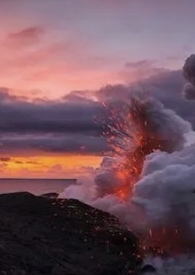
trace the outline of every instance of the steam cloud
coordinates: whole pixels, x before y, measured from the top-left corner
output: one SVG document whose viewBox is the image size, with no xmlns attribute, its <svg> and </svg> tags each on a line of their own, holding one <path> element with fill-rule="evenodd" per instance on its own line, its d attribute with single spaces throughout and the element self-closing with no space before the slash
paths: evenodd
<svg viewBox="0 0 195 275">
<path fill-rule="evenodd" d="M 145 131 L 149 130 L 162 139 L 164 152 L 158 150 L 147 156 L 144 162 L 143 169 L 139 179 L 134 186 L 133 193 L 126 202 L 120 202 L 112 194 L 110 189 L 110 193 L 103 197 L 95 200 L 92 205 L 108 211 L 117 216 L 125 223 L 131 227 L 143 228 L 146 230 L 168 226 L 169 224 L 176 228 L 182 223 L 191 235 L 195 227 L 195 185 L 194 181 L 195 171 L 195 144 L 187 145 L 187 141 L 191 143 L 194 137 L 190 124 L 175 114 L 173 111 L 164 109 L 162 105 L 156 101 L 145 102 L 144 108 L 147 115 L 147 128 Z M 107 167 L 104 166 L 105 160 L 103 160 L 103 167 L 99 169 L 99 173 L 95 179 L 98 188 L 114 188 L 115 184 L 121 184 L 116 182 L 116 179 L 112 179 L 112 164 L 110 160 L 110 168 L 107 161 Z M 137 219 L 138 215 L 143 215 L 139 222 Z"/>
<path fill-rule="evenodd" d="M 136 183 L 132 200 L 132 202 L 143 208 L 146 216 L 146 222 L 149 227 L 153 228 L 158 227 L 169 226 L 170 224 L 176 228 L 185 227 L 190 235 L 194 234 L 195 230 L 195 185 L 194 181 L 195 173 L 195 145 L 191 145 L 178 152 L 175 152 L 171 154 L 164 152 L 156 152 L 147 157 L 145 162 L 141 179 Z"/>
<path fill-rule="evenodd" d="M 100 167 L 96 170 L 96 175 L 93 182 L 86 181 L 81 185 L 73 187 L 68 187 L 60 197 L 74 197 L 90 204 L 102 210 L 107 211 L 117 216 L 120 220 L 131 228 L 139 232 L 148 232 L 149 229 L 155 230 L 159 228 L 168 227 L 178 228 L 182 224 L 185 229 L 186 236 L 194 239 L 195 223 L 195 144 L 193 144 L 194 134 L 189 123 L 178 116 L 173 111 L 164 109 L 162 105 L 155 100 L 148 100 L 143 106 L 147 121 L 147 129 L 144 131 L 152 131 L 156 136 L 161 137 L 164 147 L 164 151 L 157 150 L 146 157 L 140 177 L 134 186 L 133 192 L 126 201 L 121 201 L 113 194 L 113 190 L 121 184 L 120 179 L 116 178 L 114 172 L 116 167 L 121 165 L 122 158 L 117 156 L 104 158 Z"/>
<path fill-rule="evenodd" d="M 98 208 L 116 215 L 119 219 L 130 227 L 138 232 L 148 232 L 149 229 L 156 230 L 163 228 L 171 228 L 175 229 L 180 228 L 183 232 L 182 238 L 188 240 L 195 241 L 195 172 L 195 134 L 192 130 L 191 125 L 180 117 L 174 111 L 165 109 L 161 103 L 152 99 L 140 103 L 139 108 L 139 118 L 142 122 L 141 127 L 147 138 L 147 133 L 152 133 L 160 142 L 161 146 L 160 151 L 156 148 L 145 157 L 141 173 L 134 185 L 132 192 L 125 201 L 121 201 L 112 191 L 121 184 L 120 179 L 116 178 L 114 173 L 117 166 L 120 166 L 123 161 L 121 155 L 106 156 L 103 160 L 101 166 L 97 170 L 93 181 L 87 184 L 89 192 L 86 192 L 86 187 L 81 188 L 84 184 L 77 187 L 69 187 L 59 196 L 64 197 L 71 196 L 84 201 Z M 190 81 L 190 85 L 195 85 L 195 54 L 187 59 L 183 68 L 186 78 Z M 118 136 L 117 141 L 124 149 L 124 158 L 128 153 L 128 148 L 124 143 L 124 136 Z M 187 93 L 185 97 L 195 99 L 195 92 L 193 95 L 193 90 L 194 86 L 190 86 L 192 90 L 190 97 Z M 135 105 L 135 100 L 131 102 Z M 140 124 L 139 120 L 135 122 Z"/>
</svg>

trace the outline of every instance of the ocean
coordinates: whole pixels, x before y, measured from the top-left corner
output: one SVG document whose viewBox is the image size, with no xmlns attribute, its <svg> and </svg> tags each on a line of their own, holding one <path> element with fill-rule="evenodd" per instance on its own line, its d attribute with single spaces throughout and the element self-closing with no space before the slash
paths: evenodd
<svg viewBox="0 0 195 275">
<path fill-rule="evenodd" d="M 60 193 L 64 191 L 65 187 L 66 187 L 71 184 L 76 184 L 76 179 L 0 179 L 0 194 L 6 193 L 19 192 L 24 192 L 26 191 L 36 195 L 41 195 L 46 193 L 55 192 Z"/>
</svg>

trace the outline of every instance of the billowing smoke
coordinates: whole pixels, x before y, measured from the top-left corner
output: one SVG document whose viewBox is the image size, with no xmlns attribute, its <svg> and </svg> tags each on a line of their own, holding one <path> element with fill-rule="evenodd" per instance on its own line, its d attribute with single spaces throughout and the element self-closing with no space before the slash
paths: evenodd
<svg viewBox="0 0 195 275">
<path fill-rule="evenodd" d="M 143 208 L 146 219 L 147 226 L 152 228 L 161 227 L 167 227 L 172 226 L 179 230 L 181 229 L 181 224 L 186 229 L 190 237 L 194 235 L 195 229 L 195 184 L 194 180 L 195 176 L 195 144 L 194 144 L 180 151 L 169 154 L 165 152 L 156 152 L 147 157 L 143 169 L 141 179 L 136 184 L 134 188 L 134 193 L 131 201 L 142 208 Z"/>
<path fill-rule="evenodd" d="M 183 67 L 183 72 L 184 76 L 191 84 L 195 85 L 195 54 L 193 54 L 191 55 L 187 58 Z"/>
<path fill-rule="evenodd" d="M 174 241 L 178 244 L 185 244 L 187 248 L 189 244 L 195 243 L 195 139 L 195 134 L 192 130 L 191 125 L 171 110 L 165 109 L 161 103 L 153 99 L 147 99 L 133 98 L 130 102 L 130 106 L 123 108 L 123 112 L 117 112 L 112 116 L 113 120 L 106 134 L 110 145 L 111 151 L 103 160 L 101 165 L 96 171 L 94 179 L 89 184 L 72 187 L 67 188 L 61 196 L 70 197 L 75 197 L 105 211 L 107 211 L 115 215 L 130 228 L 142 236 L 147 237 L 149 232 L 152 240 L 154 236 L 166 244 Z M 194 74 L 192 68 L 191 63 L 188 59 L 184 67 L 188 79 L 194 84 L 192 80 Z"/>
<path fill-rule="evenodd" d="M 184 86 L 183 90 L 183 94 L 186 99 L 189 100 L 195 100 L 195 86 L 190 83 L 186 83 Z"/>
<path fill-rule="evenodd" d="M 184 96 L 189 100 L 195 100 L 195 54 L 193 54 L 187 58 L 183 67 L 183 74 L 185 78 L 188 82 L 184 87 L 183 92 Z"/>
<path fill-rule="evenodd" d="M 170 153 L 179 150 L 183 147 L 185 141 L 184 134 L 192 129 L 191 128 L 190 124 L 175 114 L 173 111 L 165 109 L 161 103 L 153 99 L 142 100 L 137 98 L 133 98 L 130 105 L 125 109 L 124 113 L 117 114 L 114 117 L 114 124 L 112 124 L 111 133 L 111 137 L 108 132 L 108 141 L 112 149 L 111 157 L 106 157 L 104 158 L 95 178 L 95 182 L 99 196 L 116 193 L 126 199 L 131 192 L 133 185 L 137 182 L 140 176 L 146 156 L 157 150 L 165 151 Z"/>
<path fill-rule="evenodd" d="M 68 186 L 61 194 L 60 192 L 59 198 L 68 198 L 66 199 L 72 198 L 77 199 L 84 202 L 89 204 L 97 198 L 96 186 L 94 184 L 94 179 L 91 177 L 85 177 L 79 179 L 77 184 Z"/>
<path fill-rule="evenodd" d="M 142 129 L 146 135 L 146 140 L 142 146 L 141 152 L 144 159 L 141 173 L 134 184 L 132 189 L 131 182 L 131 170 L 129 169 L 127 181 L 128 188 L 133 190 L 128 195 L 125 200 L 121 200 L 120 196 L 114 192 L 116 185 L 126 192 L 123 185 L 123 179 L 117 177 L 111 161 L 107 163 L 106 170 L 103 164 L 95 181 L 97 185 L 97 189 L 102 188 L 108 192 L 103 196 L 95 199 L 92 203 L 93 206 L 109 212 L 115 215 L 124 223 L 136 232 L 146 236 L 150 229 L 162 245 L 167 246 L 167 244 L 174 246 L 184 245 L 189 248 L 189 243 L 194 245 L 195 239 L 195 183 L 194 179 L 195 175 L 195 134 L 188 123 L 179 117 L 172 111 L 164 109 L 162 105 L 155 101 L 150 101 L 141 106 L 145 111 L 144 117 L 147 121 Z M 150 137 L 154 137 L 154 144 L 149 142 Z M 124 153 L 124 158 L 127 159 L 128 152 Z M 120 164 L 120 157 L 117 162 Z M 140 148 L 135 148 L 136 152 Z M 147 150 L 143 147 L 147 146 Z M 115 155 L 115 162 L 117 158 Z M 159 148 L 156 144 L 160 145 Z"/>
</svg>

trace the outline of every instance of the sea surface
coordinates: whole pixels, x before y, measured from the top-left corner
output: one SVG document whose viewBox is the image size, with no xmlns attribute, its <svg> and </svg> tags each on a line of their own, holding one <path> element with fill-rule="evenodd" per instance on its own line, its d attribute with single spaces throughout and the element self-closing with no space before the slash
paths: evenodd
<svg viewBox="0 0 195 275">
<path fill-rule="evenodd" d="M 22 192 L 26 191 L 32 193 L 36 195 L 39 195 L 47 193 L 54 192 L 60 193 L 64 191 L 65 188 L 71 184 L 76 184 L 76 179 L 0 179 L 0 194 L 7 193 L 18 192 Z"/>
</svg>

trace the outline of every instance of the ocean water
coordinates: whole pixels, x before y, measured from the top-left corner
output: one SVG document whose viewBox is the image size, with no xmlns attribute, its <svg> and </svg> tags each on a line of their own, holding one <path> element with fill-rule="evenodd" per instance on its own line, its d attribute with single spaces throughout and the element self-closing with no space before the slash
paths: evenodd
<svg viewBox="0 0 195 275">
<path fill-rule="evenodd" d="M 47 193 L 54 192 L 60 193 L 64 191 L 65 187 L 66 187 L 72 184 L 76 184 L 76 180 L 74 179 L 0 179 L 0 194 L 7 193 L 18 192 L 22 192 L 26 191 L 36 195 L 39 195 Z"/>
</svg>

